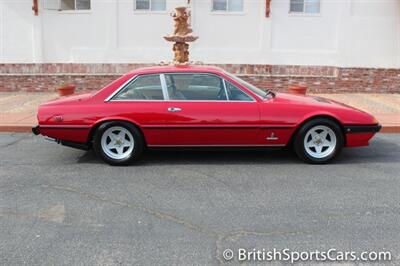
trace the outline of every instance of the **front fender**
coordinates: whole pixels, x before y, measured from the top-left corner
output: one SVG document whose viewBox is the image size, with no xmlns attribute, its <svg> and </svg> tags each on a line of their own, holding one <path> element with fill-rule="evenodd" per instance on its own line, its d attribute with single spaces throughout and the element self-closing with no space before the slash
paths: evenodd
<svg viewBox="0 0 400 266">
<path fill-rule="evenodd" d="M 331 112 L 325 111 L 314 111 L 312 112 L 306 113 L 306 114 L 302 116 L 296 126 L 296 130 L 298 128 L 306 122 L 314 118 L 321 117 L 325 117 L 333 120 L 336 122 L 343 128 L 343 125 L 340 118 L 335 114 Z"/>
<path fill-rule="evenodd" d="M 345 133 L 343 125 L 340 120 L 338 116 L 330 112 L 313 111 L 306 114 L 301 117 L 295 127 L 290 138 L 288 145 L 292 145 L 290 144 L 293 143 L 294 138 L 301 127 L 303 125 L 307 122 L 313 119 L 318 118 L 326 118 L 330 119 L 334 121 L 339 125 L 342 130 L 343 135 L 346 143 Z"/>
</svg>

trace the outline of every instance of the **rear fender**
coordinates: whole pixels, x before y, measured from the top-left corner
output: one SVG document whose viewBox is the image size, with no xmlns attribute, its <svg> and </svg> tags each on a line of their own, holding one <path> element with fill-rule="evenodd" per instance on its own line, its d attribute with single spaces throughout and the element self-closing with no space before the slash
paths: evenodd
<svg viewBox="0 0 400 266">
<path fill-rule="evenodd" d="M 92 126 L 88 136 L 87 143 L 89 143 L 93 141 L 93 138 L 98 128 L 102 125 L 109 122 L 121 121 L 130 123 L 137 127 L 141 132 L 143 136 L 144 140 L 145 139 L 145 135 L 143 133 L 141 126 L 137 121 L 123 117 L 115 116 L 113 117 L 109 117 L 101 119 L 95 122 Z"/>
</svg>

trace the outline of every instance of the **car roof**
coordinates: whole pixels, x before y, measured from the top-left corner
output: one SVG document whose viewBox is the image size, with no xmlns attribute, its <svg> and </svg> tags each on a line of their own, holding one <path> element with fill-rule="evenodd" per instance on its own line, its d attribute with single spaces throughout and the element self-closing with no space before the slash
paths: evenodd
<svg viewBox="0 0 400 266">
<path fill-rule="evenodd" d="M 223 71 L 221 68 L 213 66 L 199 65 L 186 65 L 180 66 L 171 65 L 167 65 L 163 66 L 158 66 L 135 69 L 127 74 L 136 74 L 134 75 L 143 74 L 154 74 L 158 73 L 175 72 L 205 72 L 218 73 L 222 73 Z"/>
</svg>

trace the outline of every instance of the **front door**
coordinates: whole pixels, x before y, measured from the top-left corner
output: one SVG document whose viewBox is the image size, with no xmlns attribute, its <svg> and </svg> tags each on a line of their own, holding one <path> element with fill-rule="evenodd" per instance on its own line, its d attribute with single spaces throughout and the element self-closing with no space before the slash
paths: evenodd
<svg viewBox="0 0 400 266">
<path fill-rule="evenodd" d="M 257 144 L 257 136 L 259 129 L 259 103 L 250 96 L 228 82 L 225 83 L 223 79 L 217 75 L 204 73 L 173 73 L 163 75 L 168 93 L 165 128 L 168 134 L 165 137 L 165 145 L 178 146 L 244 146 Z"/>
</svg>

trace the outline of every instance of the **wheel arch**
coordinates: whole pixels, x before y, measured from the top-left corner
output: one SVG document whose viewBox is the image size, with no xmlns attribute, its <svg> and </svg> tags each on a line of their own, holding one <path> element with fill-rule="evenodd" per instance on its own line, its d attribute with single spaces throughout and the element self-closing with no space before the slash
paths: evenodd
<svg viewBox="0 0 400 266">
<path fill-rule="evenodd" d="M 345 130 L 343 125 L 338 118 L 333 115 L 329 114 L 314 114 L 306 117 L 299 123 L 293 132 L 290 138 L 287 146 L 290 147 L 293 145 L 295 137 L 302 126 L 306 123 L 314 119 L 323 118 L 328 119 L 336 123 L 339 127 L 340 128 L 343 135 L 343 139 L 345 147 L 347 145 L 346 140 Z"/>
<path fill-rule="evenodd" d="M 144 142 L 145 146 L 147 146 L 147 143 L 145 135 L 139 123 L 136 122 L 128 119 L 118 117 L 116 118 L 109 118 L 97 121 L 91 128 L 88 135 L 87 142 L 87 143 L 91 145 L 93 141 L 95 134 L 99 127 L 107 123 L 114 122 L 124 122 L 128 123 L 132 125 L 138 129 L 142 135 Z"/>
</svg>

